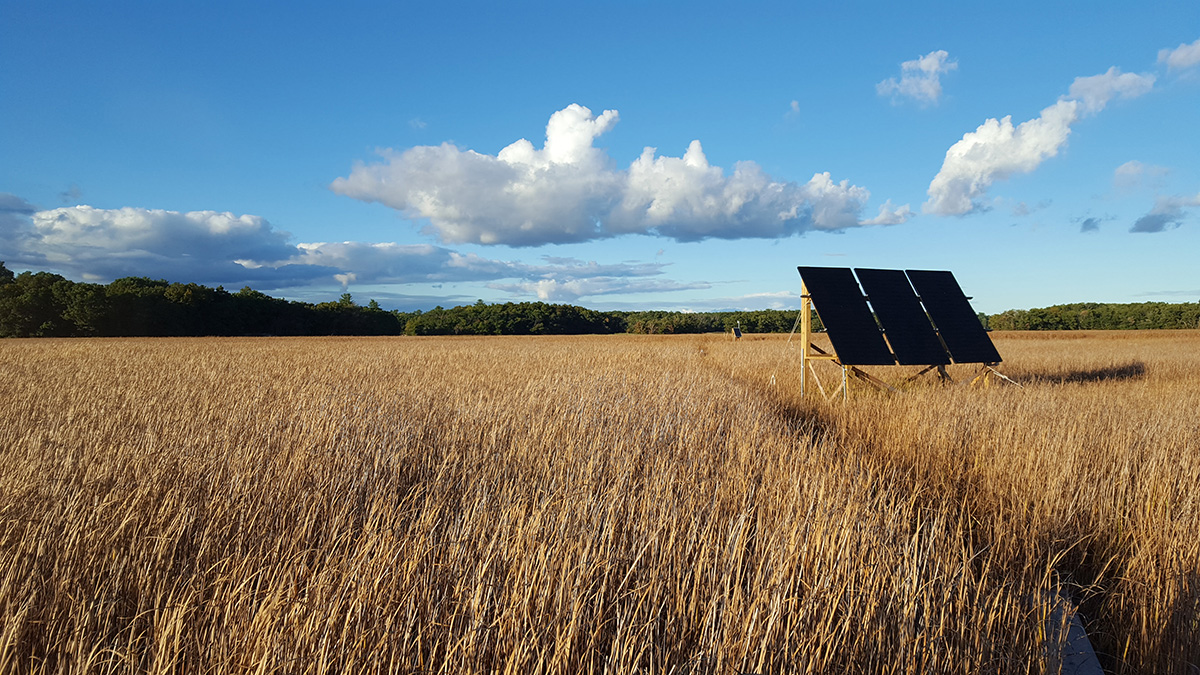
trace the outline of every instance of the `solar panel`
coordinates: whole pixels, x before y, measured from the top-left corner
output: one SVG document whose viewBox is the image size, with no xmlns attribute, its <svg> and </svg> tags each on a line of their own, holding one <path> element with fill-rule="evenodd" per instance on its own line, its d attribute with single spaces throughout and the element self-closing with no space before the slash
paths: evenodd
<svg viewBox="0 0 1200 675">
<path fill-rule="evenodd" d="M 906 270 L 907 275 L 956 363 L 1000 363 L 1001 358 L 951 272 L 939 271 Z"/>
<path fill-rule="evenodd" d="M 902 270 L 856 269 L 857 277 L 886 333 L 887 340 L 901 365 L 942 365 L 950 363 L 950 358 L 934 330 L 926 313 Z"/>
<path fill-rule="evenodd" d="M 887 346 L 854 276 L 849 268 L 807 267 L 802 266 L 798 269 L 807 290 L 816 307 L 840 362 L 845 365 L 895 365 L 895 360 Z"/>
</svg>

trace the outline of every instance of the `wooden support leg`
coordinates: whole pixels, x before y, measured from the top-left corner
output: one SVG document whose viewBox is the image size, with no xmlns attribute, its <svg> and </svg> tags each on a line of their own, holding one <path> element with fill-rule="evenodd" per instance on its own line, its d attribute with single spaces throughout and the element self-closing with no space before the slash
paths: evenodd
<svg viewBox="0 0 1200 675">
<path fill-rule="evenodd" d="M 816 383 L 819 390 L 823 398 L 825 398 L 827 401 L 829 397 L 824 388 L 811 360 L 808 364 L 812 373 L 813 379 Z"/>
<path fill-rule="evenodd" d="M 898 394 L 898 390 L 889 385 L 885 382 L 854 366 L 849 366 L 848 368 L 855 376 L 864 380 L 879 388 L 885 389 Z"/>
<path fill-rule="evenodd" d="M 993 364 L 983 364 L 978 375 L 971 382 L 972 386 L 981 385 L 984 387 L 990 387 L 993 377 L 1002 379 L 1020 388 L 1024 387 L 994 368 Z"/>
<path fill-rule="evenodd" d="M 914 381 L 918 379 L 926 373 L 938 367 L 934 365 L 929 365 L 924 368 L 916 374 L 911 376 L 905 380 L 906 383 Z"/>
</svg>

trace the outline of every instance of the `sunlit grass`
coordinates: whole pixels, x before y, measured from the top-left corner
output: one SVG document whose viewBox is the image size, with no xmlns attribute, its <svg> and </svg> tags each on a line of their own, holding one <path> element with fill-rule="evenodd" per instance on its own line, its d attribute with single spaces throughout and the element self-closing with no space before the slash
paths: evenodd
<svg viewBox="0 0 1200 675">
<path fill-rule="evenodd" d="M 1200 662 L 1200 332 L 1059 335 L 994 333 L 1007 374 L 1025 386 L 946 387 L 925 379 L 894 396 L 855 388 L 849 404 L 799 398 L 797 353 L 784 337 L 682 337 L 41 340 L 0 342 L 0 602 L 0 672 L 1044 672 L 1048 621 L 1057 592 L 1071 595 L 1107 668 L 1122 672 L 1186 672 Z M 916 369 L 870 369 L 893 382 Z M 952 366 L 955 380 L 970 380 L 972 366 Z"/>
</svg>

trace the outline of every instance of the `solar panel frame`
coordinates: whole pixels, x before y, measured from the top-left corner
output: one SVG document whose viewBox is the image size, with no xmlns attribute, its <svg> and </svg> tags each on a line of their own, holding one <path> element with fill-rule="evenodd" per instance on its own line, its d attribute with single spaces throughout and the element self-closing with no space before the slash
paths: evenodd
<svg viewBox="0 0 1200 675">
<path fill-rule="evenodd" d="M 900 270 L 866 269 L 857 268 L 855 274 L 884 330 L 888 342 L 900 365 L 945 365 L 952 362 L 904 272 Z"/>
<path fill-rule="evenodd" d="M 919 296 L 955 363 L 997 363 L 1002 360 L 953 274 L 948 271 L 906 270 L 906 274 Z"/>
<path fill-rule="evenodd" d="M 895 365 L 896 361 L 883 336 L 850 268 L 816 267 L 799 266 L 798 270 L 810 297 L 815 305 L 828 334 L 839 361 L 845 365 Z"/>
</svg>

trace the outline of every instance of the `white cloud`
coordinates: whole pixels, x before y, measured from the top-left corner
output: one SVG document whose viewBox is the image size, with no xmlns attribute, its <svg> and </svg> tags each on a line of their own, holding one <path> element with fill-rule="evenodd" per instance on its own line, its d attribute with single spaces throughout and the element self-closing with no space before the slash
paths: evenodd
<svg viewBox="0 0 1200 675">
<path fill-rule="evenodd" d="M 1170 172 L 1167 168 L 1159 166 L 1146 164 L 1137 160 L 1131 160 L 1117 167 L 1114 171 L 1113 181 L 1115 186 L 1122 189 L 1129 189 L 1137 187 L 1146 182 L 1154 184 L 1159 183 L 1161 178 Z"/>
<path fill-rule="evenodd" d="M 798 311 L 800 300 L 799 294 L 793 291 L 781 291 L 777 292 L 752 293 L 739 296 L 714 298 L 692 299 L 677 302 L 659 301 L 652 309 L 670 309 L 687 312 L 730 311 L 751 311 L 765 309 L 786 310 L 791 309 Z"/>
<path fill-rule="evenodd" d="M 289 243 L 290 234 L 277 230 L 262 217 L 209 211 L 181 212 L 137 208 L 105 209 L 81 206 L 41 211 L 17 196 L 0 193 L 0 246 L 9 267 L 30 267 L 101 281 L 132 275 L 233 287 L 250 285 L 261 290 L 317 284 L 398 284 L 456 282 L 513 282 L 495 286 L 518 294 L 565 299 L 588 295 L 677 290 L 708 286 L 661 279 L 667 264 L 630 262 L 610 264 L 547 256 L 541 264 L 496 260 L 428 244 L 406 245 L 394 243 L 338 242 Z"/>
<path fill-rule="evenodd" d="M 783 237 L 812 229 L 839 229 L 867 224 L 857 218 L 869 197 L 867 190 L 819 173 L 805 185 L 774 180 L 752 162 L 738 162 L 730 175 L 709 163 L 699 141 L 693 141 L 682 157 L 659 156 L 649 147 L 624 170 L 618 170 L 608 154 L 595 146 L 595 140 L 618 122 L 618 111 L 608 110 L 596 117 L 584 106 L 573 104 L 551 115 L 542 150 L 522 138 L 492 156 L 448 145 L 415 147 L 402 152 L 383 151 L 380 164 L 357 164 L 347 177 L 336 179 L 330 186 L 335 192 L 365 201 L 382 203 L 403 212 L 408 217 L 429 222 L 425 230 L 445 242 L 527 246 L 585 241 L 628 234 L 653 234 L 687 242 L 707 238 Z"/>
<path fill-rule="evenodd" d="M 709 288 L 710 284 L 706 282 L 679 282 L 671 280 L 648 278 L 661 275 L 665 264 L 659 263 L 624 263 L 604 265 L 591 261 L 583 261 L 572 258 L 544 256 L 545 266 L 532 265 L 522 268 L 527 280 L 514 283 L 491 283 L 488 287 L 521 295 L 532 295 L 543 301 L 560 302 L 572 302 L 582 297 L 621 294 L 644 293 L 656 293 Z"/>
<path fill-rule="evenodd" d="M 508 284 L 497 283 L 489 284 L 491 288 L 521 295 L 530 295 L 547 302 L 573 302 L 585 296 L 596 296 L 617 294 L 658 293 L 697 289 L 707 289 L 712 286 L 706 282 L 681 283 L 669 280 L 616 278 L 599 277 L 588 279 L 544 279 Z"/>
<path fill-rule="evenodd" d="M 905 222 L 914 215 L 912 210 L 908 204 L 903 205 L 899 207 L 895 207 L 889 198 L 880 208 L 878 215 L 874 218 L 863 221 L 866 225 L 890 225 L 901 224 Z"/>
<path fill-rule="evenodd" d="M 207 283 L 225 279 L 260 280 L 265 272 L 240 266 L 235 260 L 278 260 L 290 256 L 296 249 L 287 243 L 290 234 L 275 229 L 262 217 L 213 211 L 182 212 L 137 208 L 103 209 L 82 205 L 32 212 L 20 226 L 19 248 L 14 251 L 22 264 L 83 274 L 88 278 L 117 278 L 123 276 L 155 276 Z M 321 272 L 314 269 L 300 270 L 290 269 L 271 273 L 288 279 L 308 278 Z"/>
<path fill-rule="evenodd" d="M 1200 38 L 1191 44 L 1180 44 L 1176 49 L 1161 49 L 1158 55 L 1158 61 L 1167 65 L 1169 69 L 1181 69 L 1193 67 L 1200 63 Z"/>
<path fill-rule="evenodd" d="M 594 138 L 617 122 L 617 111 L 606 111 L 596 118 L 584 107 L 574 105 L 553 114 L 547 127 L 548 138 L 542 151 L 523 138 L 502 149 L 497 156 L 484 155 L 449 144 L 415 147 L 401 153 L 383 152 L 383 164 L 357 165 L 348 177 L 335 180 L 330 187 L 336 192 L 365 201 L 375 201 L 402 211 L 411 217 L 429 219 L 429 231 L 445 242 L 464 243 L 531 245 L 587 240 L 600 235 L 596 214 L 608 211 L 618 197 L 620 176 L 608 168 L 606 155 L 591 145 Z"/>
<path fill-rule="evenodd" d="M 1141 162 L 1137 160 L 1131 160 L 1117 167 L 1114 171 L 1114 180 L 1120 182 L 1139 179 L 1145 170 L 1145 165 Z"/>
<path fill-rule="evenodd" d="M 940 76 L 957 68 L 957 62 L 948 60 L 949 54 L 944 50 L 937 50 L 913 60 L 901 63 L 901 75 L 899 80 L 892 78 L 879 82 L 876 86 L 877 93 L 881 96 L 890 96 L 895 103 L 898 99 L 907 98 L 922 104 L 937 104 L 942 94 Z"/>
<path fill-rule="evenodd" d="M 1158 197 L 1152 211 L 1136 220 L 1129 231 L 1135 233 L 1156 233 L 1179 227 L 1183 222 L 1186 215 L 1185 211 L 1192 208 L 1200 207 L 1200 192 L 1193 196 L 1183 196 L 1175 195 Z"/>
<path fill-rule="evenodd" d="M 355 275 L 353 280 L 362 283 L 414 283 L 448 281 L 474 281 L 519 276 L 524 273 L 517 265 L 469 254 L 465 255 L 445 248 L 426 244 L 404 245 L 393 243 L 346 242 L 321 242 L 297 244 L 295 253 L 287 259 L 265 262 L 269 265 L 292 264 L 340 270 Z"/>
<path fill-rule="evenodd" d="M 614 264 L 599 264 L 595 261 L 587 261 L 566 257 L 543 256 L 545 266 L 528 266 L 530 274 L 539 274 L 560 279 L 581 279 L 623 277 L 645 277 L 661 274 L 666 263 L 640 263 L 626 262 Z"/>
<path fill-rule="evenodd" d="M 274 229 L 266 220 L 258 216 L 211 211 L 179 212 L 154 209 L 128 208 L 106 210 L 83 205 L 32 213 L 33 224 L 44 246 L 50 251 L 60 247 L 71 247 L 82 241 L 97 252 L 109 255 L 120 254 L 129 250 L 151 252 L 168 257 L 180 257 L 188 255 L 198 247 L 204 247 L 208 252 L 220 254 L 236 250 L 252 257 L 267 257 L 287 250 L 288 233 Z"/>
<path fill-rule="evenodd" d="M 928 191 L 929 199 L 923 206 L 924 212 L 942 215 L 956 215 L 968 213 L 978 208 L 978 200 L 983 197 L 991 184 L 1013 174 L 1030 172 L 1046 159 L 1055 156 L 1070 134 L 1070 126 L 1078 117 L 1079 102 L 1064 100 L 1044 109 L 1038 117 L 1014 126 L 1010 117 L 988 119 L 976 131 L 966 134 L 948 150 L 942 167 L 931 183 Z"/>
<path fill-rule="evenodd" d="M 1118 67 L 1111 67 L 1106 73 L 1087 77 L 1077 77 L 1069 88 L 1067 98 L 1080 101 L 1083 105 L 1083 113 L 1095 113 L 1104 109 L 1109 101 L 1115 97 L 1135 98 L 1149 92 L 1152 88 L 1156 78 L 1149 74 L 1122 73 Z"/>
<path fill-rule="evenodd" d="M 1014 126 L 1010 117 L 988 119 L 973 132 L 967 133 L 947 151 L 943 164 L 928 188 L 929 199 L 923 204 L 923 212 L 944 215 L 962 215 L 981 209 L 982 199 L 991 185 L 1014 174 L 1031 172 L 1047 159 L 1056 156 L 1069 137 L 1072 125 L 1084 115 L 1100 113 L 1113 98 L 1137 98 L 1153 89 L 1155 77 L 1149 74 L 1122 73 L 1119 68 L 1112 67 L 1103 74 L 1076 78 L 1070 86 L 1067 94 L 1054 104 L 1042 110 L 1038 117 Z"/>
</svg>

